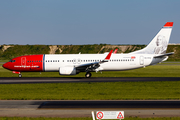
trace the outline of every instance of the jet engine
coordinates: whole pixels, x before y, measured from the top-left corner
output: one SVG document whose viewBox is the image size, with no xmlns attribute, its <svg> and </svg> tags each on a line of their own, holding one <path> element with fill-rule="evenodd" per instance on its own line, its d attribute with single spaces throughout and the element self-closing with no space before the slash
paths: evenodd
<svg viewBox="0 0 180 120">
<path fill-rule="evenodd" d="M 76 68 L 74 67 L 60 67 L 59 70 L 59 74 L 62 75 L 76 75 L 77 73 Z"/>
</svg>

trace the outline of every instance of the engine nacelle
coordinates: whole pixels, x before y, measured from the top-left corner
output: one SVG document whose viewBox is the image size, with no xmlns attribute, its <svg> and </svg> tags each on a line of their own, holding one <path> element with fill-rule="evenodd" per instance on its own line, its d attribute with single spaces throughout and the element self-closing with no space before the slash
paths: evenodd
<svg viewBox="0 0 180 120">
<path fill-rule="evenodd" d="M 59 69 L 59 74 L 62 75 L 76 75 L 77 74 L 76 69 L 77 68 L 71 67 L 62 67 L 60 68 Z"/>
</svg>

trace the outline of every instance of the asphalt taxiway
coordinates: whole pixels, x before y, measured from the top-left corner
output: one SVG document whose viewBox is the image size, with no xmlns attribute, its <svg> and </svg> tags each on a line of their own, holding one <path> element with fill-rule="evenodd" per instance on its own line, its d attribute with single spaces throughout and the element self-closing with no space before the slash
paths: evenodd
<svg viewBox="0 0 180 120">
<path fill-rule="evenodd" d="M 107 78 L 99 77 L 86 78 L 84 77 L 53 77 L 49 78 L 45 77 L 26 77 L 22 78 L 8 77 L 1 77 L 0 80 L 0 84 L 11 84 L 34 83 L 62 83 L 81 82 L 137 82 L 141 81 L 145 82 L 150 81 L 180 81 L 180 77 L 105 77 Z"/>
</svg>

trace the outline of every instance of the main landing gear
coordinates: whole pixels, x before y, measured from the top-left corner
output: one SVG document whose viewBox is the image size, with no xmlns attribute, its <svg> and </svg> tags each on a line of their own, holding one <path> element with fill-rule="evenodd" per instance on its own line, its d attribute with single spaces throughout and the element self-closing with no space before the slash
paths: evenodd
<svg viewBox="0 0 180 120">
<path fill-rule="evenodd" d="M 87 72 L 85 75 L 86 78 L 89 78 L 93 75 L 89 72 Z"/>
</svg>

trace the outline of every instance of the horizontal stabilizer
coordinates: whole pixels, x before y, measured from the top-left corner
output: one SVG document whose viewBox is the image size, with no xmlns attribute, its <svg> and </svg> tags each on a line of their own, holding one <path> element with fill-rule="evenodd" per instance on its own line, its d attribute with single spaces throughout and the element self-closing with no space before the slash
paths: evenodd
<svg viewBox="0 0 180 120">
<path fill-rule="evenodd" d="M 160 55 L 154 56 L 154 58 L 161 58 L 167 56 L 173 55 L 175 53 L 173 52 L 169 53 L 168 53 Z"/>
</svg>

